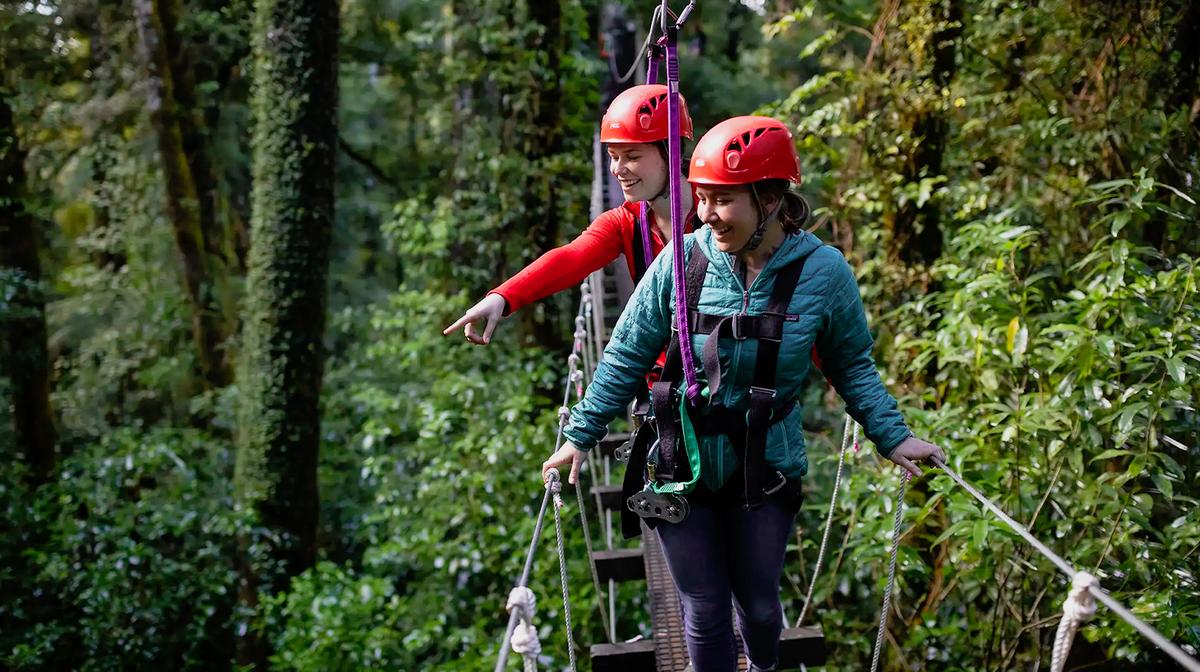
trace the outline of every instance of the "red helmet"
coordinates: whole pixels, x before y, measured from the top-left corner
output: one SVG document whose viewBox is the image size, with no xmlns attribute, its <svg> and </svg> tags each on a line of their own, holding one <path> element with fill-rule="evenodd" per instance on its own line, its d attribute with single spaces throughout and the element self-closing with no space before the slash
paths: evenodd
<svg viewBox="0 0 1200 672">
<path fill-rule="evenodd" d="M 786 179 L 797 184 L 801 182 L 800 166 L 790 131 L 783 123 L 773 118 L 757 116 L 741 116 L 728 119 L 716 125 L 701 138 L 692 154 L 688 179 L 693 184 L 722 185 L 748 184 L 767 179 Z"/>
<path fill-rule="evenodd" d="M 606 143 L 650 143 L 667 140 L 669 132 L 667 102 L 668 90 L 665 85 L 656 84 L 634 86 L 622 92 L 614 98 L 602 120 L 600 141 Z M 681 94 L 680 99 L 680 136 L 692 139 L 693 128 L 686 102 Z"/>
</svg>

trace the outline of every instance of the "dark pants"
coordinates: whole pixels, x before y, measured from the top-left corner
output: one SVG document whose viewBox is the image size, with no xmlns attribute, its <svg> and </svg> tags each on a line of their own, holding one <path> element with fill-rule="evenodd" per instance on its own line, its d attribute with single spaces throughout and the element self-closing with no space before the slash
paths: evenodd
<svg viewBox="0 0 1200 672">
<path fill-rule="evenodd" d="M 772 669 L 776 664 L 783 617 L 779 594 L 781 577 L 787 543 L 793 528 L 795 510 L 776 499 L 769 499 L 766 504 L 751 511 L 737 505 L 712 507 L 693 504 L 687 517 L 679 524 L 661 523 L 656 528 L 682 605 L 687 645 L 695 672 L 731 672 L 737 669 L 735 640 L 732 628 L 731 596 L 737 609 L 738 626 L 750 660 L 757 668 Z"/>
</svg>

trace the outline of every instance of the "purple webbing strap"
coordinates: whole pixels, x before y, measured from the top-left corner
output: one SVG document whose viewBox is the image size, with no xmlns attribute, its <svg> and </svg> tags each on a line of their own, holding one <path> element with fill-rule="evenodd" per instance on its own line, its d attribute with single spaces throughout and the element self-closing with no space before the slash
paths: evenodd
<svg viewBox="0 0 1200 672">
<path fill-rule="evenodd" d="M 643 258 L 647 268 L 654 257 L 651 239 L 652 234 L 650 226 L 650 204 L 644 200 L 640 205 L 639 223 L 642 235 Z M 662 48 L 654 44 L 648 51 L 647 58 L 647 84 L 657 83 L 658 73 L 658 64 Z"/>
<path fill-rule="evenodd" d="M 676 303 L 676 326 L 688 399 L 695 404 L 701 394 L 696 377 L 695 362 L 688 323 L 687 290 L 684 257 L 684 234 L 680 179 L 681 169 L 681 158 L 679 92 L 679 69 L 676 49 L 677 35 L 677 26 L 669 25 L 666 31 L 666 54 L 668 101 L 668 119 L 669 125 L 668 148 L 670 180 L 670 208 L 672 229 L 674 284 Z M 663 4 L 664 16 L 667 9 L 665 0 Z M 698 250 L 693 253 L 703 253 Z"/>
</svg>

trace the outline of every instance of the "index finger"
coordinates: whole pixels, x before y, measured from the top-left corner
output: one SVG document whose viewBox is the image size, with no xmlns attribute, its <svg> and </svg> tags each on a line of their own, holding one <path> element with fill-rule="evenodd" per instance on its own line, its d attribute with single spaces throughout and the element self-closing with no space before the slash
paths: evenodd
<svg viewBox="0 0 1200 672">
<path fill-rule="evenodd" d="M 458 329 L 468 322 L 469 322 L 473 319 L 468 312 L 451 325 L 443 330 L 443 335 L 448 335 L 452 332 Z"/>
</svg>

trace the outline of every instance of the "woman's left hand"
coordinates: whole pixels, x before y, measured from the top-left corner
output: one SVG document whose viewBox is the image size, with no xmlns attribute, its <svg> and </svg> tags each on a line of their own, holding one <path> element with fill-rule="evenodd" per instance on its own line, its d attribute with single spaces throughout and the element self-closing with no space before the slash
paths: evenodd
<svg viewBox="0 0 1200 672">
<path fill-rule="evenodd" d="M 571 468 L 567 479 L 569 484 L 573 485 L 577 483 L 580 467 L 586 456 L 586 452 L 577 449 L 571 441 L 565 441 L 562 446 L 542 464 L 542 478 L 544 482 L 548 472 L 551 468 L 555 468 L 569 464 Z"/>
<path fill-rule="evenodd" d="M 909 437 L 893 449 L 889 459 L 906 470 L 915 477 L 922 476 L 922 471 L 915 465 L 915 461 L 928 460 L 933 457 L 943 462 L 947 461 L 944 452 L 937 446 L 915 437 Z"/>
</svg>

